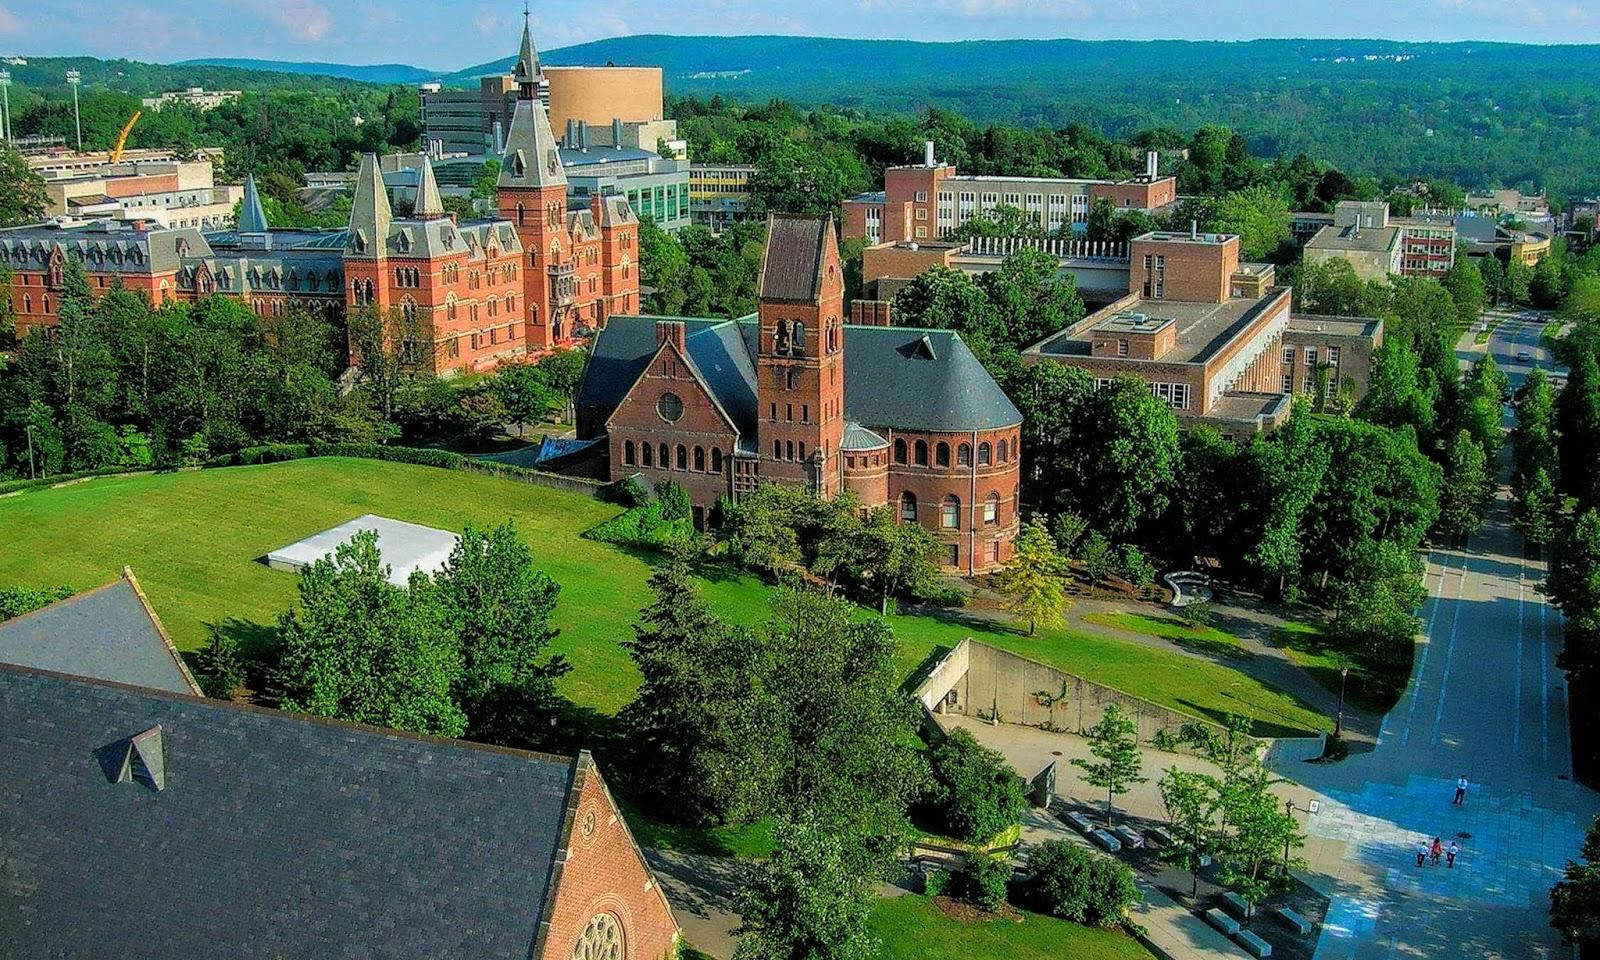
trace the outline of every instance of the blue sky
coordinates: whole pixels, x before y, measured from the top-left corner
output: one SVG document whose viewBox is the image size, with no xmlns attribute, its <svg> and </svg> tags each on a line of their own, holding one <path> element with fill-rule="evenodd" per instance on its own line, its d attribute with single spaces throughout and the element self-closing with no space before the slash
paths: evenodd
<svg viewBox="0 0 1600 960">
<path fill-rule="evenodd" d="M 544 48 L 633 33 L 720 34 L 772 33 L 944 40 L 1024 37 L 1236 39 L 1263 37 L 1380 37 L 1404 40 L 1487 39 L 1532 42 L 1600 42 L 1600 0 L 804 0 L 538 0 L 534 11 L 539 43 Z M 438 69 L 455 69 L 513 53 L 521 4 L 473 0 L 0 0 L 0 54 L 85 54 L 165 61 L 204 56 L 235 56 L 358 63 L 400 62 Z"/>
</svg>

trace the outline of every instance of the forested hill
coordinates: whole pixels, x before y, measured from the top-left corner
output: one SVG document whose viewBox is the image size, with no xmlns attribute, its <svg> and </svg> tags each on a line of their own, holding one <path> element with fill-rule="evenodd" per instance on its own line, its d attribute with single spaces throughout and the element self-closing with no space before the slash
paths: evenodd
<svg viewBox="0 0 1600 960">
<path fill-rule="evenodd" d="M 100 59 L 92 57 L 27 57 L 24 63 L 4 62 L 0 67 L 9 71 L 16 86 L 13 96 L 26 89 L 55 95 L 67 91 L 66 71 L 74 69 L 80 72 L 85 90 L 103 87 L 137 96 L 149 96 L 162 92 L 200 85 L 210 89 L 265 89 L 306 83 L 307 75 L 318 71 L 293 69 L 296 65 L 265 61 L 239 61 L 237 65 L 202 63 L 159 64 L 120 59 Z M 329 73 L 318 78 L 327 84 L 338 86 L 353 86 L 358 80 Z"/>
<path fill-rule="evenodd" d="M 239 58 L 203 58 L 177 63 L 173 67 L 194 67 L 199 66 L 233 68 L 252 71 L 270 71 L 297 75 L 330 77 L 376 84 L 402 84 L 419 83 L 440 78 L 440 72 L 403 64 L 383 64 L 357 65 L 321 62 L 274 61 Z"/>
</svg>

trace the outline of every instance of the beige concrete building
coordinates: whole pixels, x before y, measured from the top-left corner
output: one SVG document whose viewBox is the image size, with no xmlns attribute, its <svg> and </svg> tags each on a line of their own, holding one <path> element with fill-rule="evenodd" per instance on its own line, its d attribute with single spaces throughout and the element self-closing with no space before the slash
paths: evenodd
<svg viewBox="0 0 1600 960">
<path fill-rule="evenodd" d="M 202 87 L 190 87 L 184 90 L 165 92 L 156 97 L 142 99 L 142 106 L 146 109 L 158 111 L 167 105 L 178 103 L 194 107 L 202 111 L 212 110 L 224 103 L 239 99 L 243 91 L 235 90 L 207 91 Z"/>
<path fill-rule="evenodd" d="M 243 187 L 214 184 L 212 163 L 208 160 L 181 161 L 175 160 L 140 160 L 119 163 L 81 164 L 39 171 L 50 201 L 47 215 L 87 219 L 143 220 L 167 227 L 193 227 L 199 229 L 220 229 L 230 224 L 235 204 L 242 198 Z"/>
</svg>

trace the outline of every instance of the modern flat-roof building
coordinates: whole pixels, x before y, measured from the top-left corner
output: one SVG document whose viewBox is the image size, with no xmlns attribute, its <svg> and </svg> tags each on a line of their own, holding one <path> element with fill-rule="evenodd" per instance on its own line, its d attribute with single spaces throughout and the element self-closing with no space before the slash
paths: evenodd
<svg viewBox="0 0 1600 960">
<path fill-rule="evenodd" d="M 1282 364 L 1282 389 L 1284 393 L 1314 397 L 1320 390 L 1345 395 L 1353 404 L 1363 398 L 1369 388 L 1374 353 L 1383 343 L 1384 327 L 1381 319 L 1335 317 L 1315 315 L 1293 315 L 1283 337 Z"/>
<path fill-rule="evenodd" d="M 844 202 L 844 236 L 876 242 L 941 239 L 967 221 L 1003 205 L 1023 210 L 1039 227 L 1051 233 L 1082 228 L 1095 201 L 1108 198 L 1119 210 L 1156 211 L 1177 202 L 1176 179 L 1159 175 L 1157 154 L 1150 153 L 1143 174 L 1123 181 L 1070 178 L 1046 178 L 961 175 L 953 164 L 936 162 L 933 141 L 925 143 L 925 159 L 921 165 L 892 167 L 885 171 L 885 190 L 861 195 Z"/>
<path fill-rule="evenodd" d="M 35 171 L 42 178 L 49 201 L 47 216 L 84 219 L 101 218 L 148 221 L 162 226 L 219 229 L 231 223 L 234 205 L 242 198 L 242 187 L 214 184 L 212 162 L 205 158 L 187 161 L 172 159 L 133 159 L 116 163 L 79 161 L 69 164 L 46 164 Z"/>
<path fill-rule="evenodd" d="M 1290 224 L 1295 239 L 1303 244 L 1305 262 L 1315 263 L 1333 259 L 1348 260 L 1360 278 L 1380 281 L 1392 275 L 1440 278 L 1454 265 L 1457 236 L 1456 217 L 1426 213 L 1411 217 L 1392 217 L 1385 201 L 1340 201 L 1333 214 L 1295 213 Z"/>
<path fill-rule="evenodd" d="M 753 165 L 733 164 L 691 163 L 689 173 L 690 214 L 693 224 L 718 232 L 732 224 L 756 219 L 749 209 L 749 183 L 757 168 Z"/>
<path fill-rule="evenodd" d="M 194 107 L 201 111 L 209 111 L 223 104 L 241 98 L 243 91 L 235 90 L 208 91 L 202 87 L 190 87 L 180 91 L 169 91 L 152 98 L 143 98 L 142 103 L 143 108 L 158 111 L 168 105 L 176 103 Z"/>
</svg>

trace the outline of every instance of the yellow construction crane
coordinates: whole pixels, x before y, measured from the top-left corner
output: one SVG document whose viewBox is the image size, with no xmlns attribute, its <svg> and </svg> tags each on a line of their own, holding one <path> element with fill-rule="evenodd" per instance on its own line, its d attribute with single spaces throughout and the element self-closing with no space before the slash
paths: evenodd
<svg viewBox="0 0 1600 960">
<path fill-rule="evenodd" d="M 142 115 L 142 111 L 136 111 L 121 130 L 110 153 L 109 161 L 114 164 L 120 161 L 127 140 L 133 127 Z"/>
</svg>

